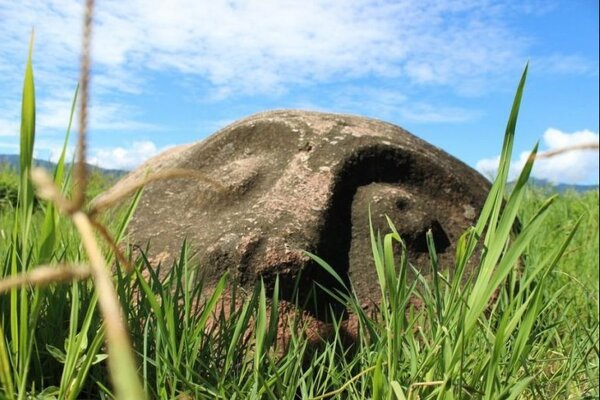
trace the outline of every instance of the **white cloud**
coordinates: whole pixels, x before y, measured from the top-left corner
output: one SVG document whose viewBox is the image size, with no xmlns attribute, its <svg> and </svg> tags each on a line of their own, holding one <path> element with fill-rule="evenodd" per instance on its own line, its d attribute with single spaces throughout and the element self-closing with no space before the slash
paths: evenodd
<svg viewBox="0 0 600 400">
<path fill-rule="evenodd" d="M 500 159 L 500 155 L 495 157 L 482 159 L 477 162 L 475 168 L 482 174 L 491 180 L 496 176 L 498 169 Z M 514 175 L 514 170 L 511 169 L 511 177 L 508 179 L 513 179 Z"/>
<path fill-rule="evenodd" d="M 597 74 L 598 65 L 594 66 L 588 59 L 580 55 L 553 54 L 545 57 L 535 57 L 530 61 L 531 70 L 538 74 L 548 73 L 553 74 Z"/>
<path fill-rule="evenodd" d="M 300 105 L 303 108 L 329 112 L 341 112 L 364 115 L 387 120 L 400 120 L 404 122 L 429 123 L 458 123 L 473 120 L 480 116 L 480 112 L 457 107 L 451 107 L 419 101 L 411 101 L 409 96 L 397 89 L 391 88 L 376 88 L 365 86 L 347 86 L 327 97 L 319 99 L 321 105 L 308 102 Z"/>
<path fill-rule="evenodd" d="M 108 169 L 118 169 L 129 170 L 135 168 L 148 159 L 174 146 L 170 145 L 161 147 L 157 146 L 154 142 L 147 140 L 135 141 L 125 146 L 107 147 L 93 147 L 88 149 L 87 162 L 91 165 L 97 166 Z M 63 142 L 45 138 L 37 138 L 34 150 L 34 157 L 41 160 L 48 161 L 57 162 L 62 152 L 64 143 Z M 19 149 L 18 143 L 0 141 L 0 153 L 6 153 L 11 154 L 18 153 Z M 73 158 L 75 151 L 75 144 L 69 144 L 66 149 L 66 159 L 69 163 Z"/>
<path fill-rule="evenodd" d="M 93 42 L 93 58 L 96 68 L 98 90 L 138 92 L 143 83 L 139 72 L 143 70 L 167 71 L 195 75 L 209 82 L 217 93 L 271 93 L 295 84 L 370 76 L 389 77 L 404 77 L 411 83 L 445 85 L 464 92 L 475 91 L 482 87 L 480 80 L 488 82 L 499 74 L 521 66 L 529 40 L 502 23 L 502 16 L 517 12 L 509 3 L 501 5 L 491 1 L 469 0 L 459 1 L 425 0 L 421 1 L 327 0 L 251 0 L 215 1 L 176 0 L 165 2 L 161 0 L 106 0 L 97 4 Z M 75 80 L 80 42 L 82 3 L 74 0 L 23 1 L 0 3 L 0 19 L 4 22 L 0 37 L 0 59 L 13 59 L 23 52 L 30 27 L 36 26 L 36 56 L 38 68 L 50 73 L 70 71 L 70 79 Z M 15 75 L 21 71 L 13 68 Z"/>
<path fill-rule="evenodd" d="M 593 150 L 574 150 L 552 156 L 548 158 L 537 158 L 531 175 L 539 179 L 544 179 L 554 183 L 567 183 L 571 184 L 592 183 L 597 184 L 599 179 L 599 162 L 598 149 Z M 599 134 L 588 130 L 566 133 L 554 128 L 548 128 L 543 135 L 543 145 L 539 153 L 557 150 L 577 145 L 590 144 L 599 145 Z M 486 176 L 491 177 L 497 173 L 500 156 L 484 159 L 477 162 L 476 169 Z M 513 180 L 517 177 L 528 159 L 529 152 L 522 152 L 517 160 L 512 160 L 509 175 L 509 179 Z"/>
<path fill-rule="evenodd" d="M 425 103 L 414 103 L 401 108 L 399 113 L 404 120 L 423 123 L 459 123 L 472 120 L 479 116 L 479 113 L 474 111 L 456 107 L 435 106 Z"/>
<path fill-rule="evenodd" d="M 112 101 L 106 101 L 93 103 L 89 106 L 88 113 L 88 122 L 92 133 L 98 131 L 116 131 L 120 132 L 129 131 L 157 131 L 161 127 L 135 119 L 139 111 L 135 107 L 128 105 Z M 72 98 L 55 95 L 49 98 L 45 98 L 38 102 L 37 106 L 36 129 L 39 134 L 43 134 L 57 131 L 61 133 L 65 132 L 68 125 L 72 103 Z M 78 128 L 78 107 L 76 108 L 72 127 L 72 132 L 76 132 Z"/>
<path fill-rule="evenodd" d="M 108 169 L 123 169 L 128 170 L 136 167 L 143 162 L 172 146 L 168 146 L 159 148 L 151 141 L 140 141 L 131 143 L 131 145 L 126 147 L 117 147 L 93 149 L 91 155 L 88 159 L 88 163 Z"/>
<path fill-rule="evenodd" d="M 0 118 L 0 137 L 18 137 L 20 128 L 19 122 L 16 118 L 12 119 Z"/>
<path fill-rule="evenodd" d="M 598 144 L 599 140 L 599 134 L 588 130 L 579 131 L 571 133 L 566 133 L 554 128 L 548 128 L 543 135 L 545 145 L 547 146 L 548 150 L 554 150 L 570 146 L 592 143 Z"/>
<path fill-rule="evenodd" d="M 539 10 L 540 0 L 496 2 L 492 0 L 402 0 L 392 1 L 370 0 L 215 0 L 199 2 L 195 0 L 104 0 L 97 3 L 92 47 L 93 51 L 92 102 L 90 130 L 136 131 L 158 129 L 139 118 L 138 109 L 121 103 L 122 94 L 146 94 L 154 72 L 171 74 L 192 92 L 199 86 L 208 100 L 219 101 L 236 96 L 254 94 L 278 95 L 297 88 L 310 88 L 313 84 L 328 83 L 343 85 L 365 79 L 396 80 L 407 90 L 401 93 L 383 89 L 378 94 L 354 93 L 352 101 L 367 99 L 382 117 L 395 116 L 414 122 L 463 122 L 477 117 L 477 112 L 435 104 L 414 102 L 406 97 L 416 86 L 444 86 L 464 95 L 474 95 L 501 87 L 507 72 L 511 79 L 527 57 L 532 41 L 507 23 L 508 17 Z M 34 59 L 38 100 L 38 133 L 62 134 L 67 126 L 72 93 L 65 93 L 77 83 L 83 6 L 82 0 L 0 0 L 0 82 L 2 86 L 0 101 L 0 136 L 12 136 L 19 116 L 7 113 L 8 101 L 19 100 L 30 29 L 36 27 Z M 586 60 L 576 55 L 546 58 L 546 71 L 580 73 Z"/>
<path fill-rule="evenodd" d="M 93 134 L 99 131 L 116 131 L 120 132 L 139 131 L 149 132 L 161 130 L 159 126 L 148 123 L 135 119 L 137 115 L 137 109 L 131 106 L 108 101 L 97 104 L 92 104 L 89 109 L 89 123 Z M 36 108 L 36 134 L 37 138 L 51 136 L 56 134 L 60 137 L 65 133 L 68 126 L 72 103 L 72 94 L 56 92 L 50 97 L 46 97 L 37 101 Z M 5 110 L 0 117 L 0 137 L 10 137 L 18 139 L 20 128 L 20 105 L 16 101 L 0 108 Z M 78 128 L 77 109 L 71 128 L 72 137 Z"/>
<path fill-rule="evenodd" d="M 31 29 L 35 28 L 34 50 L 33 55 L 36 97 L 36 128 L 38 136 L 63 135 L 68 125 L 72 101 L 78 77 L 81 25 L 83 7 L 81 1 L 63 0 L 52 0 L 41 2 L 34 0 L 25 0 L 21 2 L 0 2 L 0 19 L 2 26 L 0 33 L 0 81 L 3 90 L 0 96 L 0 136 L 18 136 L 18 126 L 20 122 L 20 102 L 27 50 Z M 92 79 L 92 95 L 89 122 L 91 131 L 105 130 L 120 131 L 145 130 L 156 130 L 157 127 L 136 119 L 140 111 L 136 107 L 120 103 L 114 95 L 118 93 L 138 93 L 142 81 L 126 63 L 119 65 L 115 59 L 111 65 L 110 58 L 97 67 L 95 63 Z M 100 53 L 113 52 L 102 48 L 103 44 L 94 41 L 94 45 Z M 118 42 L 119 32 L 105 32 L 103 36 L 110 36 Z M 77 130 L 77 117 L 71 131 Z"/>
<path fill-rule="evenodd" d="M 50 139 L 42 138 L 37 138 L 34 147 L 34 158 L 46 161 L 57 162 L 63 150 L 64 142 L 56 141 Z M 67 162 L 71 162 L 73 159 L 74 151 L 75 147 L 72 145 L 67 145 L 65 153 L 65 158 Z"/>
<path fill-rule="evenodd" d="M 0 110 L 2 110 L 0 113 L 0 137 L 18 137 L 20 130 L 20 118 L 21 106 L 18 101 L 13 101 L 7 100 L 0 103 Z"/>
<path fill-rule="evenodd" d="M 99 104 L 92 104 L 89 110 L 90 125 L 94 130 L 129 131 L 157 131 L 162 129 L 158 126 L 131 118 L 136 116 L 137 111 L 134 107 L 114 102 L 104 102 Z"/>
</svg>

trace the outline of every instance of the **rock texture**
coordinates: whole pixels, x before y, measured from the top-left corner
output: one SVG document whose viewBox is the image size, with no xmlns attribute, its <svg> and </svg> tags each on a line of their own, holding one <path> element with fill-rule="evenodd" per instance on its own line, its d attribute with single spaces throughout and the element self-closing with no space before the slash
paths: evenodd
<svg viewBox="0 0 600 400">
<path fill-rule="evenodd" d="M 458 236 L 476 220 L 489 188 L 487 180 L 463 163 L 396 126 L 376 120 L 353 116 L 288 110 L 260 113 L 230 125 L 203 141 L 173 149 L 152 159 L 118 184 L 112 191 L 146 175 L 175 168 L 192 169 L 222 183 L 224 189 L 218 190 L 203 181 L 192 178 L 155 181 L 146 187 L 130 227 L 130 240 L 144 248 L 149 240 L 150 255 L 163 262 L 163 269 L 178 255 L 183 240 L 187 239 L 197 254 L 196 261 L 209 286 L 228 270 L 242 286 L 252 286 L 262 277 L 270 289 L 279 274 L 282 298 L 290 300 L 298 274 L 300 296 L 309 292 L 315 281 L 333 290 L 339 285 L 304 254 L 303 249 L 326 259 L 347 282 L 351 281 L 359 297 L 365 304 L 378 300 L 379 290 L 371 254 L 368 220 L 369 204 L 375 227 L 384 233 L 388 232 L 385 214 L 390 217 L 407 244 L 410 259 L 426 276 L 430 272 L 425 233 L 432 229 L 441 265 L 451 266 Z M 318 313 L 333 303 L 321 292 L 316 305 L 307 305 L 309 311 Z"/>
</svg>

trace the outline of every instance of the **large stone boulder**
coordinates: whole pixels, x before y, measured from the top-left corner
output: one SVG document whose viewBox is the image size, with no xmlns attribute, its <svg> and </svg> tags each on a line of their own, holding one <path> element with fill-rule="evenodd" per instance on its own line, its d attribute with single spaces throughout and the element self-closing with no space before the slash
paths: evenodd
<svg viewBox="0 0 600 400">
<path fill-rule="evenodd" d="M 410 261 L 425 275 L 430 274 L 426 232 L 432 230 L 441 266 L 452 267 L 457 239 L 477 218 L 489 188 L 488 181 L 471 168 L 439 149 L 389 123 L 355 116 L 286 110 L 260 113 L 231 124 L 203 141 L 175 148 L 150 160 L 115 186 L 115 191 L 144 176 L 176 168 L 193 170 L 221 183 L 225 189 L 218 189 L 195 177 L 167 179 L 153 182 L 146 187 L 129 229 L 129 241 L 145 248 L 148 241 L 150 255 L 167 267 L 178 254 L 185 238 L 197 254 L 195 261 L 209 287 L 228 270 L 241 286 L 252 287 L 261 277 L 270 289 L 279 275 L 282 298 L 289 300 L 298 276 L 300 296 L 307 294 L 315 281 L 334 291 L 341 286 L 303 252 L 312 252 L 327 261 L 346 282 L 351 282 L 360 300 L 366 304 L 379 299 L 379 289 L 371 252 L 368 218 L 369 205 L 375 228 L 384 233 L 388 231 L 385 215 L 389 216 L 406 242 Z M 317 290 L 317 301 L 308 306 L 309 311 L 318 312 L 336 304 Z"/>
</svg>

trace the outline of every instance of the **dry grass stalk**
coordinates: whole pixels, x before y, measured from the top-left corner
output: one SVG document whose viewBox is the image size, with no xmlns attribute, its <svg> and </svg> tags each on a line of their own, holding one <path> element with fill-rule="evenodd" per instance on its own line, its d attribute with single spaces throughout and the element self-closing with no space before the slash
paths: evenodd
<svg viewBox="0 0 600 400">
<path fill-rule="evenodd" d="M 98 299 L 106 331 L 106 339 L 109 357 L 108 361 L 111 378 L 116 391 L 116 398 L 121 399 L 133 398 L 128 394 L 135 393 L 140 400 L 145 398 L 139 378 L 135 372 L 137 370 L 129 336 L 110 271 L 94 236 L 92 223 L 87 215 L 80 210 L 71 215 L 72 221 L 80 233 L 84 247 L 90 260 L 90 268 L 95 288 L 98 294 Z M 134 376 L 122 373 L 125 371 L 134 371 Z"/>
<path fill-rule="evenodd" d="M 537 157 L 539 159 L 543 159 L 550 158 L 566 153 L 574 151 L 585 150 L 594 150 L 599 151 L 599 143 L 585 143 L 583 144 L 573 145 L 554 150 L 552 150 L 538 154 Z"/>
<path fill-rule="evenodd" d="M 81 65 L 81 92 L 76 164 L 74 170 L 75 179 L 73 199 L 69 201 L 63 196 L 50 177 L 42 168 L 32 171 L 31 178 L 37 188 L 40 197 L 52 201 L 60 212 L 69 215 L 79 233 L 90 262 L 90 266 L 75 266 L 69 265 L 36 267 L 27 273 L 10 278 L 0 282 L 0 293 L 14 287 L 28 284 L 45 285 L 75 279 L 92 278 L 98 295 L 99 303 L 105 326 L 107 347 L 109 355 L 108 364 L 117 399 L 142 399 L 146 397 L 139 378 L 127 329 L 109 268 L 94 235 L 93 227 L 97 227 L 113 248 L 118 250 L 116 244 L 106 229 L 89 215 L 82 210 L 87 186 L 86 151 L 87 115 L 89 92 L 90 52 L 92 20 L 94 0 L 86 0 Z M 124 258 L 117 250 L 117 257 Z"/>
<path fill-rule="evenodd" d="M 100 233 L 112 249 L 119 262 L 130 271 L 131 267 L 106 227 L 94 218 L 97 213 L 136 191 L 150 182 L 161 179 L 194 178 L 209 184 L 218 190 L 224 190 L 223 185 L 195 170 L 175 169 L 164 171 L 144 178 L 128 186 L 95 204 L 86 213 L 83 209 L 87 185 L 86 141 L 88 118 L 91 31 L 94 0 L 87 0 L 85 10 L 81 65 L 79 129 L 77 143 L 73 195 L 71 200 L 66 199 L 45 170 L 37 168 L 32 171 L 31 178 L 37 189 L 38 196 L 54 203 L 58 211 L 69 216 L 79 233 L 85 250 L 89 258 L 89 265 L 47 265 L 39 266 L 26 273 L 0 281 L 0 293 L 25 285 L 46 285 L 74 280 L 92 278 L 98 297 L 99 305 L 105 325 L 108 354 L 108 364 L 117 399 L 142 399 L 146 397 L 139 379 L 127 328 L 109 268 L 95 237 L 94 230 Z"/>
<path fill-rule="evenodd" d="M 111 272 L 94 235 L 94 229 L 104 238 L 114 252 L 119 262 L 130 271 L 131 267 L 106 227 L 94 218 L 97 213 L 136 191 L 148 183 L 160 179 L 193 178 L 207 183 L 219 190 L 224 190 L 222 185 L 201 173 L 193 170 L 179 169 L 168 170 L 144 178 L 116 192 L 90 208 L 89 213 L 83 210 L 87 186 L 86 143 L 88 116 L 91 35 L 94 0 L 86 0 L 81 59 L 79 121 L 73 193 L 71 200 L 67 199 L 44 170 L 37 168 L 32 171 L 31 178 L 37 189 L 39 197 L 52 202 L 59 212 L 69 216 L 80 234 L 83 245 L 90 261 L 89 265 L 45 265 L 34 268 L 26 273 L 0 281 L 0 293 L 25 285 L 47 285 L 55 283 L 92 278 L 98 297 L 99 305 L 105 325 L 107 347 L 109 355 L 108 364 L 117 399 L 142 399 L 146 397 L 139 379 L 127 328 L 112 279 Z"/>
<path fill-rule="evenodd" d="M 106 227 L 95 219 L 88 215 L 90 218 L 90 222 L 97 231 L 104 239 L 110 247 L 118 261 L 124 268 L 128 273 L 133 272 L 133 267 L 127 259 L 121 250 L 118 246 L 116 241 Z"/>
<path fill-rule="evenodd" d="M 80 88 L 81 86 L 79 109 L 79 117 L 78 136 L 76 154 L 76 162 L 74 170 L 74 184 L 75 188 L 72 200 L 69 206 L 69 211 L 74 212 L 82 207 L 84 202 L 87 185 L 86 146 L 86 136 L 88 120 L 88 109 L 89 93 L 91 40 L 92 20 L 94 5 L 94 0 L 86 0 L 83 29 L 81 62 L 80 73 Z"/>
<path fill-rule="evenodd" d="M 60 264 L 58 265 L 43 265 L 39 266 L 27 273 L 17 275 L 8 277 L 0 281 L 0 294 L 5 293 L 14 288 L 30 285 L 45 286 L 55 283 L 67 282 L 77 280 L 83 280 L 89 278 L 91 274 L 90 268 L 85 265 L 74 265 Z"/>
<path fill-rule="evenodd" d="M 198 171 L 190 169 L 172 168 L 149 175 L 145 177 L 104 195 L 96 201 L 92 202 L 89 211 L 89 215 L 94 215 L 109 208 L 118 203 L 123 199 L 129 196 L 149 183 L 159 180 L 185 178 L 198 180 L 208 184 L 217 191 L 222 191 L 226 188 L 219 182 Z"/>
<path fill-rule="evenodd" d="M 407 400 L 411 400 L 413 397 L 413 393 L 415 393 L 418 389 L 419 388 L 424 387 L 435 386 L 439 386 L 445 384 L 445 381 L 431 381 L 429 382 L 417 382 L 410 385 L 409 390 L 407 396 Z M 417 399 L 419 398 L 417 394 Z"/>
<path fill-rule="evenodd" d="M 31 179 L 37 189 L 37 196 L 42 199 L 50 201 L 55 205 L 58 211 L 65 214 L 69 214 L 69 202 L 62 194 L 58 188 L 54 185 L 53 181 L 45 170 L 41 168 L 34 168 L 31 173 Z"/>
</svg>

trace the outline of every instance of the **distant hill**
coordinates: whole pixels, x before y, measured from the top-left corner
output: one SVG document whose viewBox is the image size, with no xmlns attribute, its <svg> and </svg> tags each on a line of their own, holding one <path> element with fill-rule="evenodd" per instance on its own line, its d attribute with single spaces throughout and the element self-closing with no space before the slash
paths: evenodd
<svg viewBox="0 0 600 400">
<path fill-rule="evenodd" d="M 583 193 L 589 191 L 598 190 L 599 186 L 597 185 L 581 185 L 560 183 L 556 184 L 544 179 L 530 178 L 528 184 L 535 187 L 547 190 L 552 192 L 556 192 L 560 193 L 568 191 L 574 191 L 579 193 Z M 511 189 L 516 182 L 512 181 L 508 183 L 508 188 Z"/>
<path fill-rule="evenodd" d="M 108 176 L 116 177 L 117 178 L 122 176 L 128 173 L 128 171 L 115 169 L 107 169 L 92 165 L 88 164 L 89 171 L 96 171 Z M 19 155 L 13 154 L 0 154 L 0 165 L 8 165 L 13 168 L 18 169 L 19 167 Z M 37 166 L 42 167 L 49 170 L 53 170 L 55 168 L 56 164 L 52 162 L 36 159 L 34 159 L 33 163 Z"/>
<path fill-rule="evenodd" d="M 529 184 L 539 187 L 548 189 L 554 191 L 561 192 L 570 191 L 572 190 L 580 193 L 589 191 L 594 190 L 598 190 L 599 186 L 597 185 L 583 185 L 569 184 L 561 183 L 555 184 L 547 180 L 543 179 L 530 178 Z"/>
</svg>

